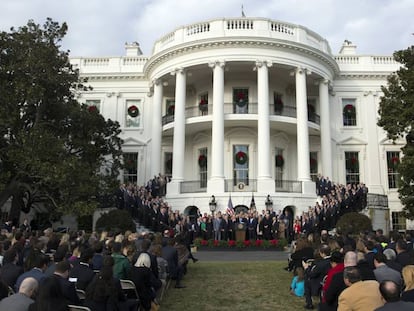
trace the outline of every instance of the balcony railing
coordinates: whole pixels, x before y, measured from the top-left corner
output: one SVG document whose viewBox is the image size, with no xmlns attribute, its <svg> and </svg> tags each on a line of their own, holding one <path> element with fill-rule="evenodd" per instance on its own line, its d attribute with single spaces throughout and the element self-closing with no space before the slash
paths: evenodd
<svg viewBox="0 0 414 311">
<path fill-rule="evenodd" d="M 254 102 L 248 102 L 244 107 L 240 107 L 235 103 L 224 103 L 224 114 L 258 114 L 258 104 Z M 273 116 L 282 116 L 287 117 L 296 118 L 296 107 L 290 106 L 285 106 L 281 108 L 276 108 L 272 103 L 269 107 L 269 114 Z M 194 106 L 186 107 L 185 114 L 187 119 L 188 118 L 203 116 L 212 115 L 213 109 L 213 105 L 209 104 L 205 110 L 201 110 L 198 106 Z M 308 121 L 316 124 L 320 125 L 320 116 L 313 112 L 308 112 Z M 174 122 L 174 115 L 164 115 L 162 118 L 162 125 L 165 125 L 169 123 Z"/>
<path fill-rule="evenodd" d="M 283 180 L 275 180 L 275 192 L 280 192 L 297 193 L 301 193 L 302 191 L 302 183 L 301 181 Z"/>
<path fill-rule="evenodd" d="M 205 187 L 206 183 L 205 181 L 195 180 L 197 181 L 184 181 L 180 183 L 180 193 L 198 193 L 207 192 L 207 188 Z"/>
<path fill-rule="evenodd" d="M 257 180 L 255 179 L 245 179 L 239 178 L 241 179 L 226 179 L 225 182 L 225 192 L 253 192 L 257 191 Z"/>
</svg>

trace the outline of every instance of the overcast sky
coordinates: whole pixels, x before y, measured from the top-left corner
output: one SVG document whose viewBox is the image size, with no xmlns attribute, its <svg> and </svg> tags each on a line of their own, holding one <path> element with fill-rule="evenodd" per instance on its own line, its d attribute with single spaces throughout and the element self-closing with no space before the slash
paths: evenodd
<svg viewBox="0 0 414 311">
<path fill-rule="evenodd" d="M 328 40 L 334 54 L 338 52 L 345 38 L 356 44 L 358 54 L 390 55 L 396 50 L 405 49 L 414 44 L 414 0 L 208 0 L 0 0 L 0 31 L 9 31 L 11 26 L 18 27 L 26 24 L 29 19 L 33 19 L 36 23 L 43 24 L 47 17 L 59 22 L 67 22 L 69 28 L 68 33 L 63 42 L 63 48 L 70 50 L 70 56 L 124 56 L 124 43 L 138 41 L 145 56 L 150 54 L 155 40 L 181 26 L 211 19 L 227 17 L 240 17 L 242 3 L 247 17 L 263 17 L 302 25 L 314 31 Z"/>
</svg>

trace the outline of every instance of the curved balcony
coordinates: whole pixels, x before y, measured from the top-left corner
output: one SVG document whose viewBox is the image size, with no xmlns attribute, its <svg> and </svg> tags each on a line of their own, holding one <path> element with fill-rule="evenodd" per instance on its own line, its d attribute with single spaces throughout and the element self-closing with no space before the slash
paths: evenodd
<svg viewBox="0 0 414 311">
<path fill-rule="evenodd" d="M 235 114 L 258 114 L 258 104 L 253 102 L 248 102 L 244 107 L 240 107 L 235 103 L 224 103 L 224 115 Z M 271 116 L 280 116 L 287 117 L 296 118 L 296 107 L 290 106 L 284 106 L 280 108 L 271 104 L 269 107 L 269 111 Z M 186 119 L 194 117 L 200 117 L 210 115 L 212 115 L 212 105 L 210 103 L 205 111 L 200 110 L 198 106 L 194 106 L 186 107 L 185 111 Z M 320 116 L 314 112 L 308 110 L 308 121 L 316 124 L 320 126 Z M 162 117 L 162 125 L 165 125 L 174 122 L 174 115 L 169 114 Z"/>
<path fill-rule="evenodd" d="M 284 44 L 288 43 L 305 45 L 331 55 L 331 49 L 326 39 L 322 38 L 321 36 L 305 27 L 299 25 L 278 21 L 261 18 L 235 18 L 230 19 L 217 19 L 185 26 L 178 28 L 155 42 L 153 50 L 153 54 L 157 54 L 169 49 L 190 43 L 210 40 L 220 38 L 228 41 L 231 37 L 238 38 L 264 38 L 276 41 L 283 41 Z"/>
</svg>

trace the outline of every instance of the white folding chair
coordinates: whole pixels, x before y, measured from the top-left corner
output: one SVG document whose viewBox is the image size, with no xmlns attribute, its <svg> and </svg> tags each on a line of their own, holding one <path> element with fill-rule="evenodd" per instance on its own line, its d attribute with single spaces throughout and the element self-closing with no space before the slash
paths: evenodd
<svg viewBox="0 0 414 311">
<path fill-rule="evenodd" d="M 75 305 L 68 305 L 69 309 L 69 311 L 91 311 L 91 309 L 87 307 Z"/>
</svg>

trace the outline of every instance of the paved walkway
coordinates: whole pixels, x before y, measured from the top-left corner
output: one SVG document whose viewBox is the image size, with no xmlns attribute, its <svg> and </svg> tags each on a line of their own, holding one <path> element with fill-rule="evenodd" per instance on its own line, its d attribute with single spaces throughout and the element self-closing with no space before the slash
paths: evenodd
<svg viewBox="0 0 414 311">
<path fill-rule="evenodd" d="M 198 251 L 192 255 L 202 261 L 262 261 L 287 261 L 289 253 L 284 251 L 230 251 Z"/>
</svg>

